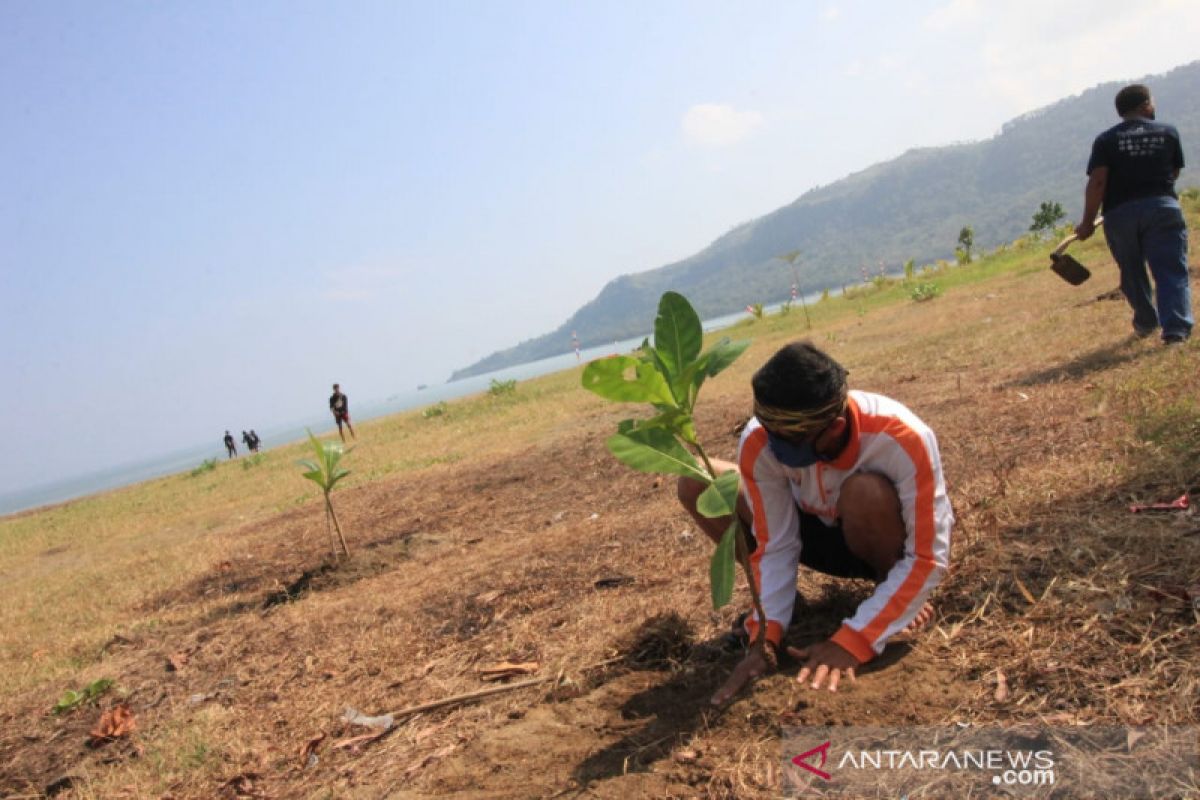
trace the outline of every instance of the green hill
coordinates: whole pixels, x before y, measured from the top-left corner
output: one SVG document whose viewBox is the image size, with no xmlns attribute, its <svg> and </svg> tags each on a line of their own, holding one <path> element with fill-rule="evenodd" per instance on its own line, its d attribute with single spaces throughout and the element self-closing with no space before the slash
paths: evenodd
<svg viewBox="0 0 1200 800">
<path fill-rule="evenodd" d="M 920 264 L 953 258 L 959 230 L 968 224 L 974 229 L 976 249 L 989 249 L 1023 235 L 1041 201 L 1059 201 L 1073 220 L 1081 211 L 1086 162 L 1092 138 L 1116 119 L 1111 100 L 1124 81 L 1101 85 L 1010 121 L 992 138 L 981 142 L 917 149 L 806 193 L 788 205 L 732 230 L 692 257 L 652 270 L 618 277 L 556 330 L 493 354 L 451 375 L 453 380 L 568 352 L 573 331 L 584 348 L 644 334 L 661 292 L 670 289 L 686 294 L 704 318 L 735 312 L 752 303 L 786 301 L 792 281 L 791 269 L 776 256 L 799 249 L 801 290 L 807 293 L 853 285 L 861 280 L 862 270 L 898 272 L 909 258 Z M 1141 79 L 1151 86 L 1163 119 L 1179 127 L 1189 166 L 1180 181 L 1181 187 L 1200 185 L 1200 64 L 1199 60 L 1165 74 Z"/>
</svg>

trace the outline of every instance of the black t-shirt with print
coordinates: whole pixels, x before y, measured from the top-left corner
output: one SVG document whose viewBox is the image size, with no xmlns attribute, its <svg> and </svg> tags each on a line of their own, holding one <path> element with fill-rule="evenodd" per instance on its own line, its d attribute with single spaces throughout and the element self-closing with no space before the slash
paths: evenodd
<svg viewBox="0 0 1200 800">
<path fill-rule="evenodd" d="M 1104 211 L 1109 211 L 1127 201 L 1148 197 L 1161 196 L 1177 197 L 1174 190 L 1174 173 L 1185 165 L 1178 131 L 1174 126 L 1145 119 L 1126 120 L 1102 133 L 1095 139 L 1087 169 L 1089 176 L 1095 167 L 1108 167 L 1108 174 L 1103 204 Z"/>
</svg>

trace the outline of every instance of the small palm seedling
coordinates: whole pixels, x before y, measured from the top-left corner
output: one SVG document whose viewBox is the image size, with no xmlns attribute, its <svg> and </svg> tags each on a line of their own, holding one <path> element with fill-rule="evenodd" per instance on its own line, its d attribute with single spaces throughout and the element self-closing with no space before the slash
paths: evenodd
<svg viewBox="0 0 1200 800">
<path fill-rule="evenodd" d="M 661 296 L 654 328 L 654 345 L 645 340 L 636 356 L 620 355 L 591 361 L 581 375 L 583 387 L 611 401 L 650 403 L 655 415 L 645 419 L 620 421 L 617 432 L 605 444 L 616 459 L 641 472 L 674 474 L 696 479 L 708 486 L 698 499 L 698 511 L 709 518 L 733 517 L 710 561 L 711 594 L 714 608 L 726 606 L 732 599 L 736 559 L 746 573 L 754 607 L 761 620 L 765 618 L 750 567 L 749 555 L 736 509 L 740 475 L 735 471 L 718 475 L 697 436 L 692 413 L 703 382 L 731 365 L 749 345 L 748 341 L 734 342 L 725 337 L 701 354 L 703 334 L 700 319 L 686 298 L 672 291 Z M 763 648 L 766 625 L 760 626 L 754 647 Z"/>
<path fill-rule="evenodd" d="M 303 477 L 311 480 L 319 486 L 323 492 L 327 531 L 330 535 L 335 558 L 341 555 L 349 556 L 348 548 L 333 507 L 330 496 L 335 485 L 343 478 L 351 473 L 338 464 L 347 451 L 341 442 L 320 442 L 309 429 L 308 434 L 310 444 L 316 456 L 316 459 L 305 459 L 298 462 L 305 470 Z"/>
</svg>

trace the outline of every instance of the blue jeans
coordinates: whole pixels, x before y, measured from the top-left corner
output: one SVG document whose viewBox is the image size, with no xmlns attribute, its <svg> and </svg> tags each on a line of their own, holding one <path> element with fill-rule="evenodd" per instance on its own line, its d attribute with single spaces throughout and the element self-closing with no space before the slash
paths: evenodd
<svg viewBox="0 0 1200 800">
<path fill-rule="evenodd" d="M 1120 288 L 1133 310 L 1133 327 L 1140 332 L 1150 332 L 1161 325 L 1163 338 L 1188 338 L 1193 326 L 1187 258 L 1188 234 L 1179 203 L 1172 197 L 1149 197 L 1123 203 L 1111 211 L 1105 210 L 1104 229 L 1109 249 L 1120 269 Z M 1154 280 L 1154 296 L 1147 270 L 1147 263 Z"/>
</svg>

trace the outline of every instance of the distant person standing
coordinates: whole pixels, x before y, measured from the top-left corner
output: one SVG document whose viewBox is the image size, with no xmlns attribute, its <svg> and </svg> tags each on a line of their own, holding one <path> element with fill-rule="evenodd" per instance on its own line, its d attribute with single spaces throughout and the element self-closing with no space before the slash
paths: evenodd
<svg viewBox="0 0 1200 800">
<path fill-rule="evenodd" d="M 348 397 L 340 389 L 339 384 L 335 383 L 333 386 L 333 393 L 329 400 L 329 406 L 338 427 L 339 435 L 343 442 L 345 441 L 343 430 L 343 424 L 348 428 L 351 434 L 352 438 L 356 438 L 350 419 L 348 408 Z"/>
<path fill-rule="evenodd" d="M 250 448 L 255 453 L 259 452 L 261 445 L 261 439 L 252 428 L 249 433 L 251 440 Z"/>
<path fill-rule="evenodd" d="M 1184 162 L 1180 138 L 1176 127 L 1155 121 L 1155 105 L 1148 87 L 1136 83 L 1120 90 L 1115 99 L 1116 111 L 1123 121 L 1095 137 L 1089 162 L 1083 218 L 1075 230 L 1081 242 L 1094 234 L 1096 214 L 1103 208 L 1105 236 L 1112 255 L 1120 270 L 1120 288 L 1133 311 L 1132 326 L 1137 337 L 1148 337 L 1160 328 L 1164 344 L 1181 344 L 1189 338 L 1193 325 L 1187 257 L 1188 232 L 1174 186 Z M 1147 271 L 1147 263 L 1154 282 L 1154 295 Z"/>
<path fill-rule="evenodd" d="M 224 442 L 227 452 L 227 457 L 231 459 L 237 456 L 235 441 L 233 437 L 227 429 L 224 436 Z"/>
<path fill-rule="evenodd" d="M 247 431 L 242 431 L 242 440 L 246 446 L 247 452 L 252 453 L 255 451 L 253 439 Z"/>
</svg>

